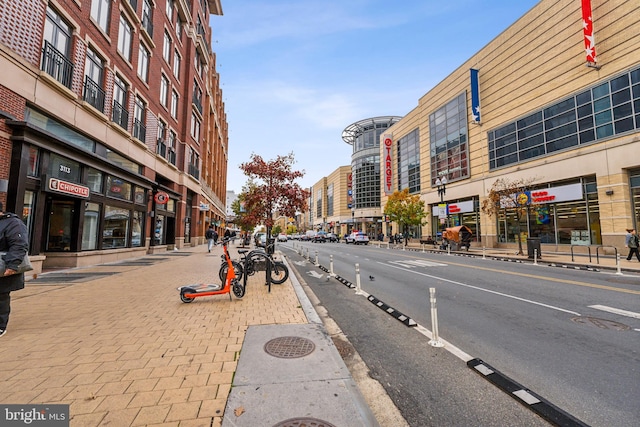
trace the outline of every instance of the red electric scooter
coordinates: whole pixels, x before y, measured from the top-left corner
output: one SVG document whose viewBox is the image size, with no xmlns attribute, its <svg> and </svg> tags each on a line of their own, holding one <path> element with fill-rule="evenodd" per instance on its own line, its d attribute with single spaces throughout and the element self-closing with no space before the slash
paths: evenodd
<svg viewBox="0 0 640 427">
<path fill-rule="evenodd" d="M 180 297 L 181 301 L 185 303 L 190 303 L 196 298 L 200 297 L 216 295 L 228 294 L 231 301 L 231 291 L 239 299 L 245 295 L 245 287 L 240 283 L 236 277 L 234 266 L 229 254 L 227 246 L 230 239 L 224 239 L 222 242 L 225 259 L 228 267 L 226 276 L 223 284 L 199 284 L 187 285 L 179 287 Z"/>
</svg>

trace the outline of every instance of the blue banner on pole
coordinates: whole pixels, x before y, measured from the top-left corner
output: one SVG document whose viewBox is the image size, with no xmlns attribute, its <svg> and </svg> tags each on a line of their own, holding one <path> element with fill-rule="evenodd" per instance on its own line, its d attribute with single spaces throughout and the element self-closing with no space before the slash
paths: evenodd
<svg viewBox="0 0 640 427">
<path fill-rule="evenodd" d="M 474 122 L 479 123 L 481 122 L 480 102 L 479 87 L 479 71 L 476 69 L 470 69 L 470 75 L 471 97 L 471 105 L 473 120 Z"/>
</svg>

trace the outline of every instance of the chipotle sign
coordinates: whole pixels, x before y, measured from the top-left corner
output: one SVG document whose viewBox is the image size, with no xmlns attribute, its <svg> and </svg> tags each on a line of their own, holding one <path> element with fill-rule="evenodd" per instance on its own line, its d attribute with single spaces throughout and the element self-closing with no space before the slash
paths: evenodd
<svg viewBox="0 0 640 427">
<path fill-rule="evenodd" d="M 84 186 L 74 183 L 65 181 L 55 178 L 48 178 L 48 190 L 68 195 L 84 198 L 88 198 L 90 193 L 89 187 Z"/>
</svg>

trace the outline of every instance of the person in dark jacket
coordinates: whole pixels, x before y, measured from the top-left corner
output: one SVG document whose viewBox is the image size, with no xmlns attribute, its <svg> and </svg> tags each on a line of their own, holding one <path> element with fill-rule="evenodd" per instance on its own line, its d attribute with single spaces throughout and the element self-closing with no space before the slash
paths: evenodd
<svg viewBox="0 0 640 427">
<path fill-rule="evenodd" d="M 28 239 L 26 227 L 24 223 L 17 215 L 10 213 L 5 213 L 2 203 L 0 201 L 0 252 L 6 252 L 4 259 L 6 267 L 0 278 L 0 337 L 6 333 L 10 311 L 10 292 L 19 290 L 24 288 L 24 273 L 17 274 L 16 270 L 28 252 Z"/>
</svg>

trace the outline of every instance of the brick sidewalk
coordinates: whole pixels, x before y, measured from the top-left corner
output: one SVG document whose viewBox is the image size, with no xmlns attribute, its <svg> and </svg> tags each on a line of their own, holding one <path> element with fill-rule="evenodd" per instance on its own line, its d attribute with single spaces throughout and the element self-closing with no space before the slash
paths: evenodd
<svg viewBox="0 0 640 427">
<path fill-rule="evenodd" d="M 26 289 L 12 293 L 12 312 L 7 334 L 0 339 L 0 402 L 4 404 L 70 404 L 71 426 L 220 426 L 247 326 L 273 324 L 298 324 L 308 322 L 289 280 L 282 285 L 272 285 L 270 294 L 264 284 L 264 273 L 260 272 L 249 278 L 245 297 L 241 300 L 224 295 L 198 298 L 190 304 L 181 303 L 176 287 L 187 284 L 216 282 L 222 249 L 218 247 L 209 255 L 205 245 L 173 253 L 145 256 L 144 260 L 160 260 L 152 265 L 106 265 L 70 270 L 74 273 L 104 273 L 93 280 L 78 283 L 28 282 Z"/>
</svg>

